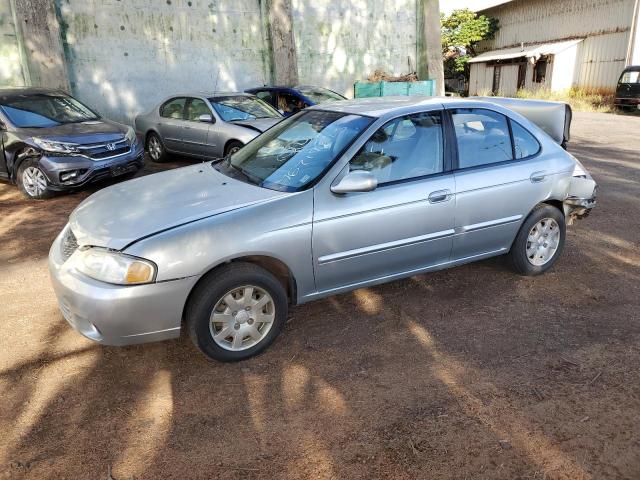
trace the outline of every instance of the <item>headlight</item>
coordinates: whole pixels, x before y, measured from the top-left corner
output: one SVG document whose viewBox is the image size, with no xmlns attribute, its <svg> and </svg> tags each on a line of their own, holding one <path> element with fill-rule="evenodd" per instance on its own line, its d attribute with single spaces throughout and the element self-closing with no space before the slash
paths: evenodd
<svg viewBox="0 0 640 480">
<path fill-rule="evenodd" d="M 108 283 L 123 285 L 131 285 L 149 283 L 154 281 L 156 273 L 156 266 L 151 262 L 143 259 L 104 249 L 94 247 L 79 251 L 76 260 L 76 267 L 79 271 L 92 278 Z"/>
<path fill-rule="evenodd" d="M 128 129 L 125 135 L 125 138 L 132 147 L 137 141 L 137 136 L 133 128 L 132 127 L 128 127 Z"/>
<path fill-rule="evenodd" d="M 34 143 L 44 150 L 48 152 L 61 153 L 79 153 L 78 144 L 72 143 L 52 141 L 34 137 L 33 139 Z"/>
</svg>

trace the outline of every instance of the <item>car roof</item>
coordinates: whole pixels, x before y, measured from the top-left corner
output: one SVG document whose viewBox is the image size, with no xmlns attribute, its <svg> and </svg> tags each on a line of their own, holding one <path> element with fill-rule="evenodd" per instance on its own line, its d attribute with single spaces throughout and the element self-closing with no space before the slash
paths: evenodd
<svg viewBox="0 0 640 480">
<path fill-rule="evenodd" d="M 640 65 L 630 65 L 632 66 L 627 66 L 623 71 L 623 73 L 629 71 L 640 71 Z"/>
<path fill-rule="evenodd" d="M 393 112 L 400 110 L 432 106 L 442 108 L 443 106 L 454 105 L 460 103 L 469 103 L 463 99 L 453 99 L 449 97 L 402 96 L 389 96 L 387 97 L 376 97 L 360 98 L 349 100 L 333 101 L 314 106 L 309 108 L 322 110 L 326 110 L 377 117 L 381 117 Z M 475 100 L 474 103 L 480 103 Z"/>
<path fill-rule="evenodd" d="M 253 97 L 253 95 L 249 93 L 242 92 L 226 91 L 217 91 L 205 92 L 199 91 L 201 92 L 182 92 L 176 93 L 166 97 L 167 101 L 169 99 L 181 97 L 215 97 L 238 96 L 247 96 Z"/>
</svg>

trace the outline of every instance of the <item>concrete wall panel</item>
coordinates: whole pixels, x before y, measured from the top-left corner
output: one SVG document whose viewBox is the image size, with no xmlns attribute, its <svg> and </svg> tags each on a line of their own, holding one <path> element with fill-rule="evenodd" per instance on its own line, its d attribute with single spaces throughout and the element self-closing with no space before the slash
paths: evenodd
<svg viewBox="0 0 640 480">
<path fill-rule="evenodd" d="M 13 18 L 11 6 L 9 0 L 0 0 L 0 86 L 19 86 L 25 84 L 21 63 L 19 45 Z"/>
<path fill-rule="evenodd" d="M 384 0 L 293 0 L 293 20 L 298 59 L 300 83 L 323 85 L 349 96 L 353 96 L 353 83 L 366 77 L 379 67 L 391 74 L 409 73 L 409 60 L 412 66 L 412 72 L 416 70 L 416 0 L 398 0 L 391 2 Z"/>
<path fill-rule="evenodd" d="M 184 0 L 65 0 L 60 3 L 61 24 L 65 35 L 72 90 L 81 99 L 89 103 L 102 113 L 115 120 L 130 122 L 137 114 L 148 110 L 163 98 L 176 92 L 193 91 L 213 91 L 217 83 L 218 90 L 238 90 L 267 83 L 265 42 L 260 10 L 257 0 L 213 0 L 209 2 Z"/>
</svg>

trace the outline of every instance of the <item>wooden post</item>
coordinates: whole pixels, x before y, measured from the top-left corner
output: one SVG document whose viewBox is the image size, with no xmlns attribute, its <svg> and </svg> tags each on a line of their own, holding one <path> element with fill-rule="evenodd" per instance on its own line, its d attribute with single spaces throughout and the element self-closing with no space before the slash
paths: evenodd
<svg viewBox="0 0 640 480">
<path fill-rule="evenodd" d="M 417 0 L 417 22 L 418 26 L 417 39 L 417 75 L 420 80 L 433 79 L 436 81 L 435 95 L 444 95 L 444 73 L 441 38 L 441 27 L 439 5 L 439 0 Z"/>
<path fill-rule="evenodd" d="M 21 52 L 25 80 L 29 85 L 63 90 L 68 92 L 70 88 L 68 72 L 60 28 L 53 0 L 10 0 L 16 28 L 16 32 Z"/>
<path fill-rule="evenodd" d="M 271 64 L 271 82 L 276 85 L 293 86 L 298 83 L 297 55 L 293 30 L 292 13 L 291 0 L 265 0 L 266 14 L 268 25 L 267 31 Z"/>
</svg>

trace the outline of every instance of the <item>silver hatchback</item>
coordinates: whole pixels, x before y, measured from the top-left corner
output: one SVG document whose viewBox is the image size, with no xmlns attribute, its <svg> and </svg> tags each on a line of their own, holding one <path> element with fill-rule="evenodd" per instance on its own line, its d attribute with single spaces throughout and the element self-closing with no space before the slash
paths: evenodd
<svg viewBox="0 0 640 480">
<path fill-rule="evenodd" d="M 565 243 L 565 225 L 588 214 L 595 204 L 595 182 L 578 161 L 536 125 L 514 111 L 486 101 L 404 97 L 347 101 L 309 108 L 279 123 L 224 160 L 205 163 L 139 178 L 98 191 L 79 205 L 51 248 L 49 262 L 53 284 L 64 316 L 82 334 L 103 344 L 120 345 L 175 338 L 185 329 L 202 353 L 223 362 L 243 359 L 263 351 L 284 328 L 288 307 L 338 293 L 507 253 L 516 271 L 527 276 L 544 273 L 557 261 Z M 538 119 L 548 106 L 527 105 Z"/>
</svg>

